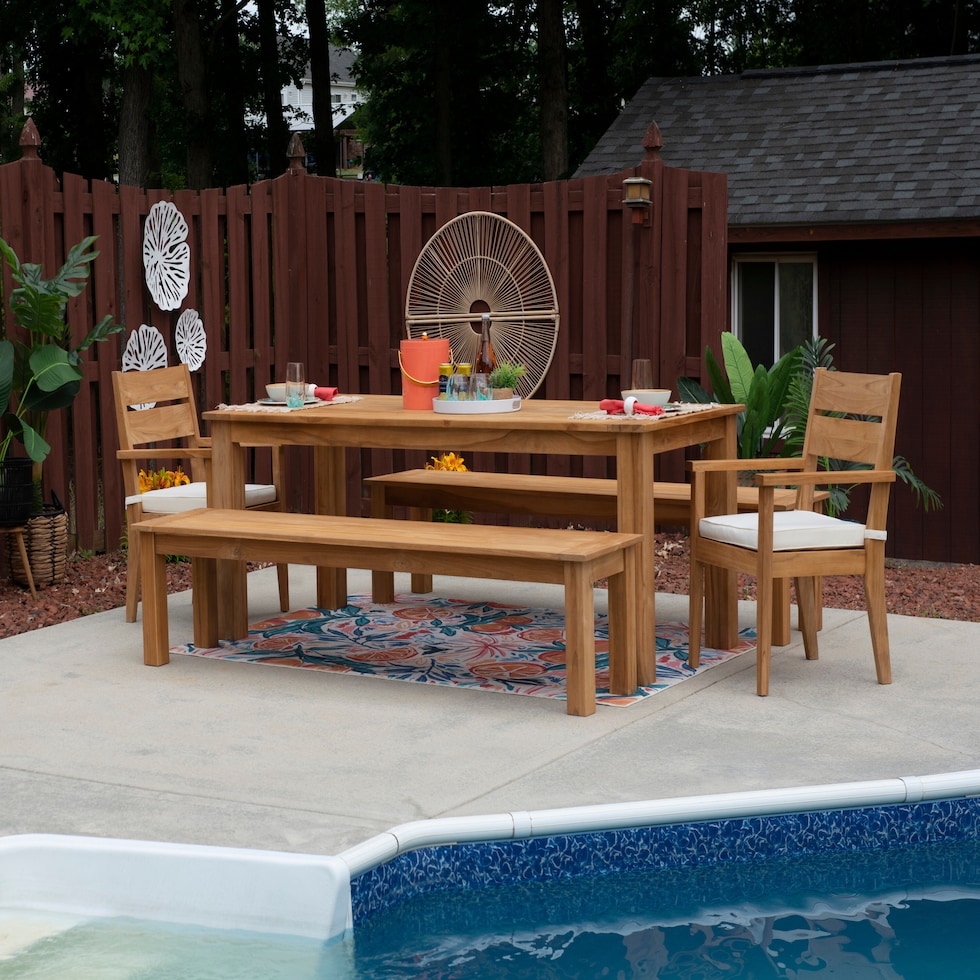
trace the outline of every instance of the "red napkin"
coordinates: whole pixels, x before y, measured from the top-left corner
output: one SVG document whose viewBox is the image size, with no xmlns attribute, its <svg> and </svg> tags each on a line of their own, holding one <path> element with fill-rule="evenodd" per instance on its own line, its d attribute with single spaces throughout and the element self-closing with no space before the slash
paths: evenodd
<svg viewBox="0 0 980 980">
<path fill-rule="evenodd" d="M 624 414 L 624 401 L 620 399 L 605 399 L 600 402 L 600 408 L 610 414 Z M 660 406 L 652 406 L 643 404 L 636 402 L 633 406 L 633 414 L 655 416 L 664 414 L 664 409 Z"/>
<path fill-rule="evenodd" d="M 334 387 L 315 387 L 313 393 L 315 398 L 326 401 L 332 401 L 338 393 L 338 388 Z"/>
</svg>

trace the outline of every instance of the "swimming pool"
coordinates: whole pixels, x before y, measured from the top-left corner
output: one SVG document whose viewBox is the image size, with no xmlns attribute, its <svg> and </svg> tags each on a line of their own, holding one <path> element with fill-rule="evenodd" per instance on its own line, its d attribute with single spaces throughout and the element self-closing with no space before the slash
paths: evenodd
<svg viewBox="0 0 980 980">
<path fill-rule="evenodd" d="M 503 953 L 511 975 L 520 976 L 515 955 L 528 953 L 536 971 L 543 957 L 563 957 L 566 944 L 587 945 L 599 934 L 626 943 L 669 946 L 699 935 L 706 949 L 745 952 L 767 917 L 795 915 L 793 929 L 779 928 L 780 942 L 800 944 L 802 934 L 819 933 L 827 914 L 835 924 L 871 910 L 874 921 L 887 927 L 889 911 L 922 899 L 977 917 L 980 903 L 980 771 L 645 802 L 413 822 L 392 829 L 334 857 L 70 838 L 0 838 L 0 912 L 9 907 L 79 915 L 121 916 L 313 938 L 321 944 L 312 976 L 350 977 L 397 976 L 392 964 L 376 966 L 386 944 L 410 964 L 407 975 L 469 976 L 438 967 L 432 936 L 438 932 L 451 962 L 469 963 L 503 932 L 518 944 Z M 723 943 L 703 939 L 707 928 L 721 923 Z M 445 931 L 449 911 L 462 917 L 462 926 Z M 567 976 L 570 959 L 547 975 Z"/>
</svg>

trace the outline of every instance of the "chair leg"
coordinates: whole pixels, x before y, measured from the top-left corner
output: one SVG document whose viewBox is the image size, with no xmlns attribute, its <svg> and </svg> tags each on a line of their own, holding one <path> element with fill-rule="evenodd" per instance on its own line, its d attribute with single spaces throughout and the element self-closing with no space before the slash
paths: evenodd
<svg viewBox="0 0 980 980">
<path fill-rule="evenodd" d="M 130 532 L 128 536 L 127 576 L 126 593 L 126 622 L 135 622 L 137 618 L 137 610 L 140 597 L 141 581 L 141 564 L 140 560 L 141 548 L 141 534 L 132 532 L 130 523 Z"/>
<path fill-rule="evenodd" d="M 700 653 L 702 626 L 705 565 L 692 560 L 689 587 L 689 623 L 688 664 L 692 669 L 697 670 L 700 662 Z"/>
<path fill-rule="evenodd" d="M 820 580 L 812 577 L 794 579 L 798 605 L 799 625 L 803 638 L 806 660 L 818 660 L 818 647 L 817 634 L 820 624 L 820 616 L 818 598 L 818 591 L 820 587 Z"/>
<path fill-rule="evenodd" d="M 279 598 L 281 611 L 285 612 L 289 611 L 289 591 L 288 564 L 278 564 L 277 569 Z"/>
<path fill-rule="evenodd" d="M 892 682 L 885 596 L 884 557 L 883 543 L 875 542 L 867 542 L 867 548 L 869 553 L 867 557 L 868 564 L 866 569 L 864 583 L 876 672 L 878 683 L 885 685 Z M 878 554 L 872 554 L 872 546 L 881 544 Z"/>
<path fill-rule="evenodd" d="M 757 579 L 757 692 L 758 696 L 767 696 L 769 692 L 769 681 L 772 638 L 773 592 L 773 579 L 769 576 L 762 576 Z"/>
</svg>

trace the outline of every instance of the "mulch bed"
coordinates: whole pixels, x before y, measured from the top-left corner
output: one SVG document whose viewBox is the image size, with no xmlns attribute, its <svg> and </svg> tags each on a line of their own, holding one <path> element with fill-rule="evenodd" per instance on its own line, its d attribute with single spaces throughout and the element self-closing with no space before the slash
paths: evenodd
<svg viewBox="0 0 980 980">
<path fill-rule="evenodd" d="M 125 551 L 91 556 L 74 555 L 68 560 L 64 582 L 40 588 L 37 603 L 31 597 L 29 591 L 7 579 L 0 580 L 0 638 L 6 637 L 125 605 L 126 559 Z M 980 565 L 948 565 L 890 560 L 886 569 L 886 602 L 891 614 L 980 622 Z M 689 580 L 687 538 L 683 533 L 658 535 L 657 550 L 658 557 L 657 590 L 686 595 Z M 850 576 L 824 580 L 824 605 L 829 608 L 865 609 L 862 579 Z M 168 565 L 168 591 L 183 591 L 191 586 L 190 563 L 184 562 Z M 754 583 L 750 578 L 740 577 L 740 598 L 754 598 Z"/>
</svg>

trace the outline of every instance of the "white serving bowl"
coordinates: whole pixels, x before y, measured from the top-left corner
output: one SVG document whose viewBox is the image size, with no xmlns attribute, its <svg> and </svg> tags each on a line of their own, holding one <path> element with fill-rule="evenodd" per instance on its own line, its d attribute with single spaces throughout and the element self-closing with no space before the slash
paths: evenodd
<svg viewBox="0 0 980 980">
<path fill-rule="evenodd" d="M 634 397 L 640 404 L 652 406 L 663 406 L 667 404 L 670 398 L 671 393 L 671 389 L 632 389 L 621 391 L 624 402 L 627 397 Z"/>
<path fill-rule="evenodd" d="M 282 383 L 271 383 L 266 385 L 267 396 L 271 400 L 284 402 L 286 398 L 286 386 L 284 382 Z"/>
</svg>

